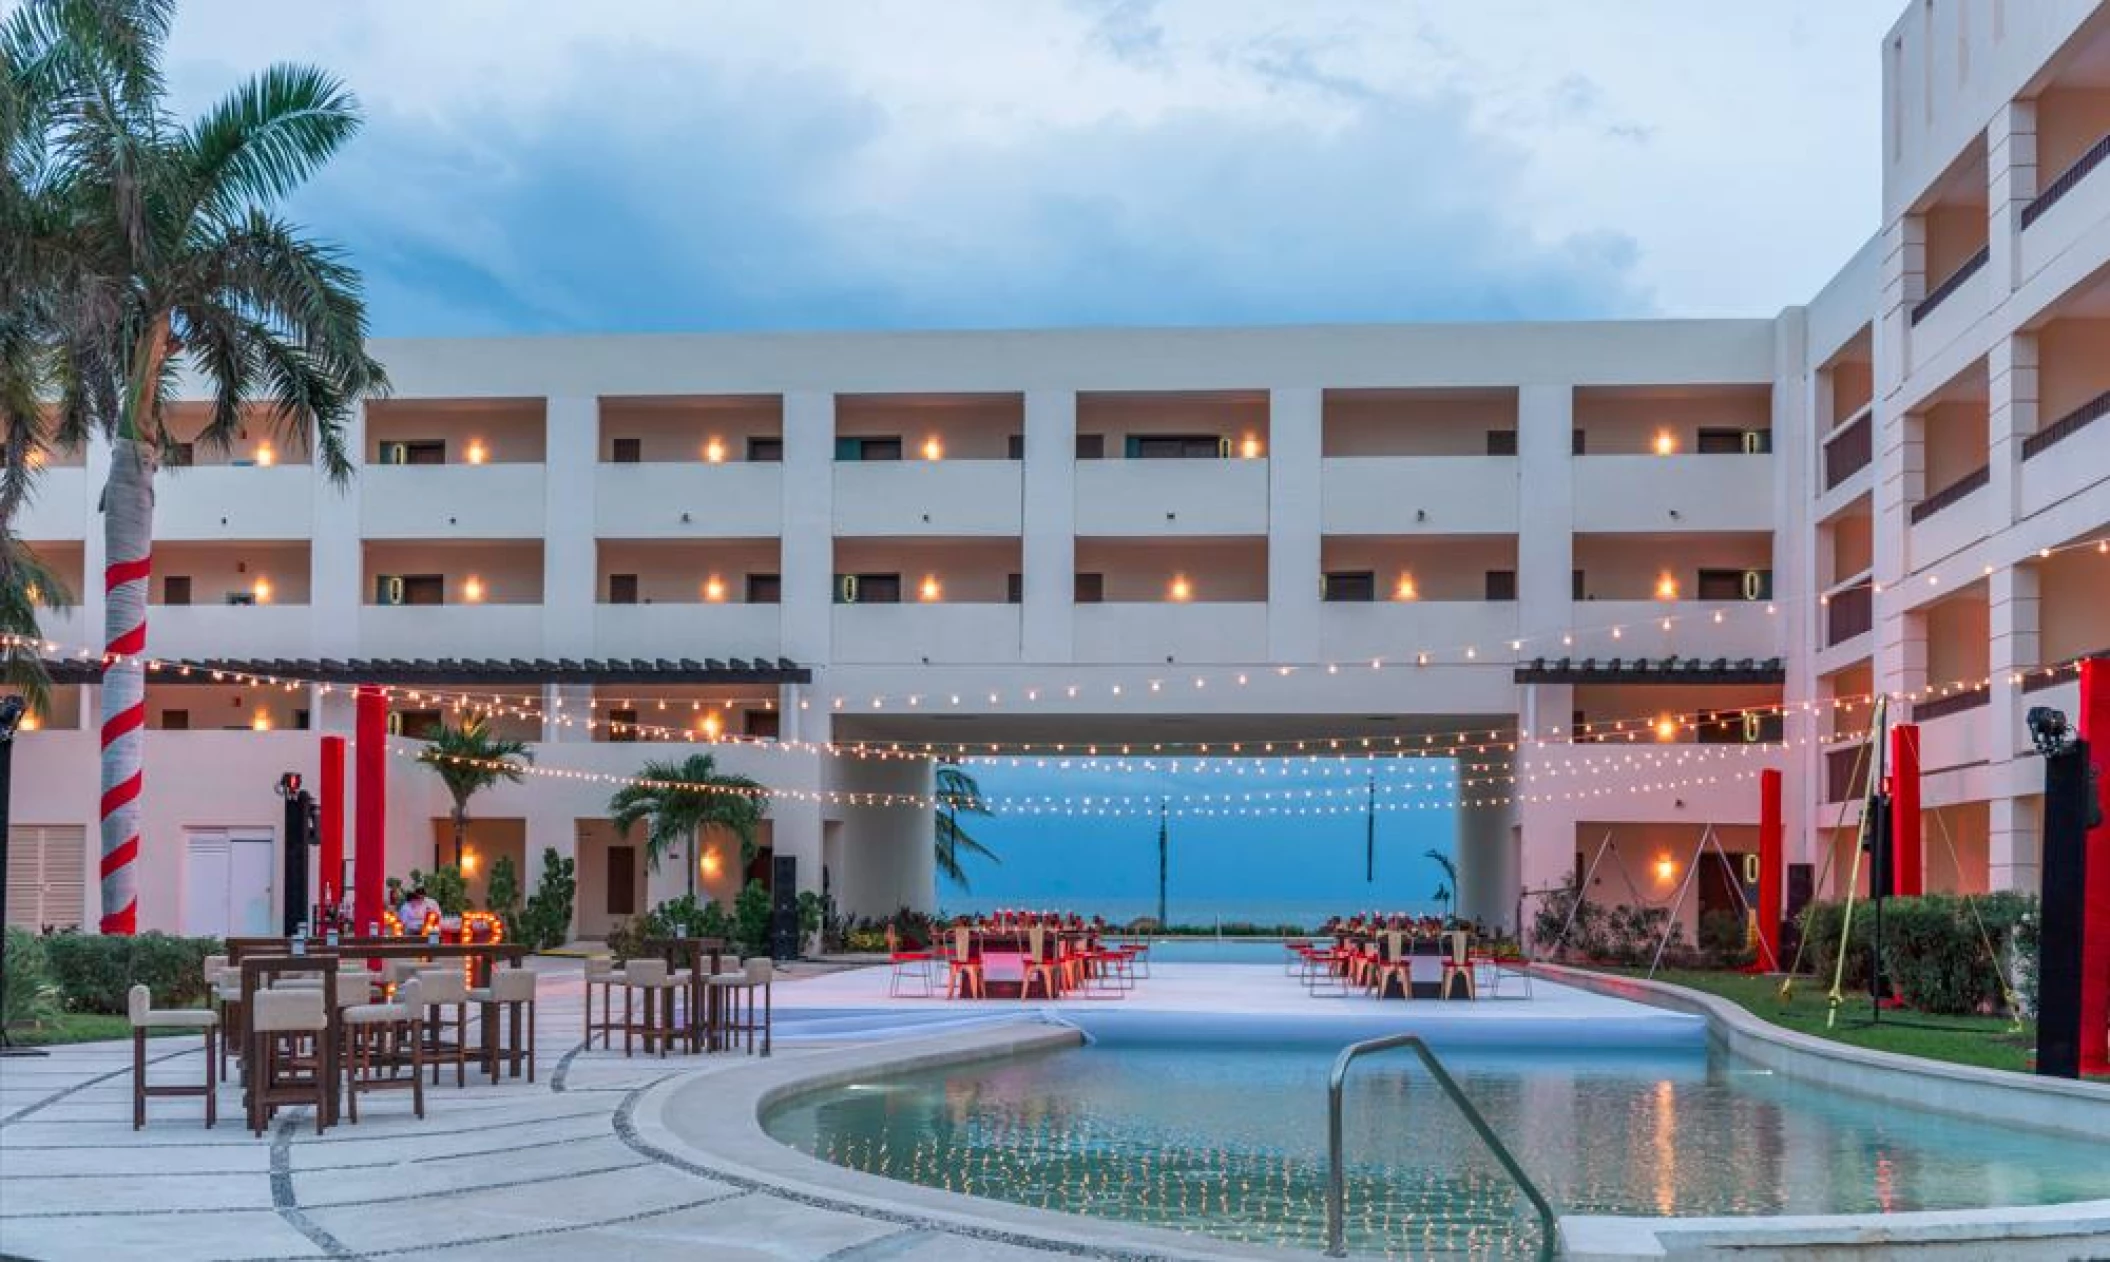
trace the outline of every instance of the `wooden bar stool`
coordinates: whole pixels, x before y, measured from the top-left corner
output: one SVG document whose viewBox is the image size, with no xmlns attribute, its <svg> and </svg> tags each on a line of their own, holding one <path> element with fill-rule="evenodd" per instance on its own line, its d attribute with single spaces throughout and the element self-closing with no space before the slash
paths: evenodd
<svg viewBox="0 0 2110 1262">
<path fill-rule="evenodd" d="M 601 1047 L 611 1048 L 612 1033 L 618 1028 L 613 1016 L 613 994 L 620 982 L 620 975 L 611 956 L 591 955 L 586 958 L 584 969 L 584 1047 L 590 1050 L 594 1045 L 594 1034 L 601 1034 Z M 594 1019 L 593 1002 L 597 987 L 602 998 L 602 1016 L 598 1022 Z"/>
<path fill-rule="evenodd" d="M 424 1058 L 431 1066 L 434 1085 L 439 1082 L 441 1065 L 451 1063 L 456 1067 L 457 1088 L 466 1086 L 466 1068 L 472 1056 L 467 1037 L 469 995 L 466 975 L 460 964 L 422 969 L 415 974 L 424 1011 Z M 443 1009 L 453 1007 L 453 1039 L 446 1038 L 446 1015 Z"/>
<path fill-rule="evenodd" d="M 688 976 L 676 974 L 664 959 L 634 959 L 626 962 L 619 976 L 625 999 L 623 1024 L 626 1057 L 632 1054 L 634 1035 L 643 1038 L 646 1052 L 664 1057 L 668 1043 L 688 1039 L 688 1033 L 676 1015 L 677 1001 L 689 988 Z M 636 1011 L 633 1001 L 642 998 L 642 1013 Z"/>
<path fill-rule="evenodd" d="M 392 1002 L 356 1004 L 342 1008 L 344 1084 L 349 1121 L 357 1123 L 359 1095 L 364 1092 L 408 1089 L 412 1092 L 414 1115 L 424 1118 L 422 1011 L 421 983 L 414 977 L 398 985 Z"/>
<path fill-rule="evenodd" d="M 149 988 L 136 984 L 128 990 L 128 1011 L 133 1043 L 133 1123 L 136 1131 L 146 1123 L 146 1101 L 149 1096 L 172 1097 L 203 1096 L 205 1101 L 205 1124 L 209 1129 L 216 1123 L 216 1042 L 218 1019 L 213 1011 L 202 1009 L 158 1010 L 152 1009 Z M 205 1072 L 203 1086 L 149 1085 L 146 1078 L 146 1048 L 148 1031 L 153 1029 L 182 1029 L 202 1031 L 204 1039 Z"/>
<path fill-rule="evenodd" d="M 488 1073 L 494 1085 L 498 1080 L 500 1060 L 508 1061 L 510 1077 L 519 1077 L 523 1058 L 527 1065 L 527 1080 L 535 1082 L 535 1052 L 536 974 L 525 968 L 493 969 L 487 986 L 469 990 L 469 1001 L 479 1005 Z M 507 1019 L 506 1038 L 501 1046 L 499 1020 L 502 1009 Z"/>
<path fill-rule="evenodd" d="M 754 957 L 742 961 L 741 972 L 715 975 L 710 982 L 712 989 L 723 996 L 720 1011 L 728 1047 L 744 1032 L 747 1037 L 746 1051 L 754 1053 L 756 1032 L 762 1034 L 762 1055 L 766 1057 L 771 1053 L 772 989 L 774 966 L 768 957 Z M 762 1010 L 758 1017 L 755 1001 L 757 990 L 762 996 Z"/>
<path fill-rule="evenodd" d="M 326 1124 L 332 1075 L 328 1071 L 328 1019 L 322 990 L 300 987 L 257 990 L 248 1014 L 249 1047 L 244 1066 L 249 1080 L 248 1113 L 251 1130 L 261 1138 L 279 1106 L 311 1103 L 316 1111 L 316 1133 L 321 1134 Z"/>
</svg>

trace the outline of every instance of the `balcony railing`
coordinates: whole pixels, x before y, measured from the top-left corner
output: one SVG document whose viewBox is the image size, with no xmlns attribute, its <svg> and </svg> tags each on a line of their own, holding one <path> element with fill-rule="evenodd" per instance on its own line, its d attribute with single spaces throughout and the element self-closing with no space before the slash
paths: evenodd
<svg viewBox="0 0 2110 1262">
<path fill-rule="evenodd" d="M 1864 582 L 1831 594 L 1826 606 L 1827 647 L 1834 647 L 1871 630 L 1873 623 L 1873 595 L 1871 583 Z"/>
<path fill-rule="evenodd" d="M 1989 685 L 1980 684 L 1948 695 L 1913 704 L 1912 714 L 1915 722 L 1928 721 L 1982 707 L 1989 704 L 1991 697 Z"/>
<path fill-rule="evenodd" d="M 1856 417 L 1827 441 L 1824 447 L 1826 490 L 1835 488 L 1860 470 L 1868 466 L 1872 459 L 1872 409 L 1864 407 Z"/>
<path fill-rule="evenodd" d="M 1920 322 L 1967 281 L 1990 260 L 1989 245 L 1982 246 L 1953 271 L 1950 275 L 1913 306 L 1910 313 L 1910 322 L 1915 325 Z"/>
<path fill-rule="evenodd" d="M 2073 680 L 2075 667 L 2082 661 L 2110 659 L 2110 648 L 2104 648 L 2072 657 L 2061 662 L 2037 668 L 2023 673 L 2021 691 L 2025 693 L 2043 691 Z"/>
<path fill-rule="evenodd" d="M 1853 797 L 1866 781 L 1868 769 L 1863 763 L 1867 743 L 1862 742 L 1828 750 L 1824 755 L 1826 803 L 1844 802 Z"/>
<path fill-rule="evenodd" d="M 1911 506 L 1910 521 L 1917 524 L 1964 499 L 1977 490 L 1987 486 L 1990 480 L 1990 466 L 1982 466 Z"/>
<path fill-rule="evenodd" d="M 2106 134 L 2056 178 L 2031 202 L 2021 211 L 2021 225 L 2025 230 L 2084 179 L 2092 171 L 2110 157 L 2110 134 Z"/>
<path fill-rule="evenodd" d="M 2049 425 L 2045 426 L 2025 439 L 2022 445 L 2022 456 L 2025 461 L 2078 432 L 2110 412 L 2110 391 L 2106 391 Z"/>
</svg>

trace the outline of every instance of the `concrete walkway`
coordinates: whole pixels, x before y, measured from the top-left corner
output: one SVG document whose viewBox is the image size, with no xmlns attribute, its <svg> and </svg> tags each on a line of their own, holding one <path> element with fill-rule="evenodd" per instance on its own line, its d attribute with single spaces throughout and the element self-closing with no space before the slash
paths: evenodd
<svg viewBox="0 0 2110 1262">
<path fill-rule="evenodd" d="M 656 1255 L 861 1262 L 1085 1256 L 1169 1256 L 1151 1248 L 1093 1248 L 1071 1240 L 996 1239 L 969 1226 L 978 1203 L 961 1201 L 960 1223 L 902 1217 L 711 1168 L 708 1135 L 691 1148 L 696 1159 L 669 1161 L 630 1124 L 630 1113 L 653 1085 L 679 1075 L 684 1094 L 710 1091 L 714 1076 L 782 1071 L 786 1062 L 882 1041 L 991 1030 L 1013 1022 L 1131 1020 L 1148 1014 L 1245 1012 L 1249 1018 L 1318 1021 L 1359 1001 L 1314 1000 L 1278 971 L 1236 966 L 1168 965 L 1123 1002 L 950 1004 L 886 999 L 886 970 L 830 971 L 778 985 L 777 1051 L 769 1066 L 743 1055 L 640 1057 L 580 1049 L 582 983 L 577 961 L 540 959 L 539 1082 L 509 1079 L 428 1088 L 426 1120 L 412 1118 L 407 1093 L 384 1093 L 362 1101 L 362 1121 L 316 1137 L 307 1110 L 288 1110 L 261 1141 L 244 1130 L 236 1087 L 222 1088 L 219 1127 L 205 1131 L 199 1100 L 151 1100 L 148 1128 L 131 1130 L 129 1043 L 58 1047 L 46 1058 L 0 1059 L 0 1254 L 37 1259 L 232 1259 L 424 1256 L 609 1260 Z M 1384 1013 L 1508 1024 L 1534 1012 L 1571 1028 L 1661 1016 L 1652 1010 L 1542 984 L 1535 1000 L 1471 1005 L 1389 1004 Z M 198 1043 L 177 1039 L 151 1044 L 154 1081 L 195 1081 L 200 1075 Z"/>
</svg>

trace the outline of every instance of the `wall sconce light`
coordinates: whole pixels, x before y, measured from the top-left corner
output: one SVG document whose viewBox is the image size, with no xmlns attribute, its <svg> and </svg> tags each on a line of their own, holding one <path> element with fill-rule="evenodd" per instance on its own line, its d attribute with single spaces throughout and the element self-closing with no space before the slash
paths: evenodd
<svg viewBox="0 0 2110 1262">
<path fill-rule="evenodd" d="M 41 728 L 41 717 L 34 711 L 27 711 L 22 715 L 17 728 L 17 732 L 28 731 L 34 731 Z"/>
<path fill-rule="evenodd" d="M 486 463 L 488 458 L 488 451 L 481 439 L 471 439 L 466 449 L 465 456 L 467 463 L 474 465 L 481 465 Z"/>
<path fill-rule="evenodd" d="M 1658 881 L 1662 883 L 1668 883 L 1676 876 L 1677 866 L 1674 860 L 1665 854 L 1657 858 L 1654 863 L 1654 872 Z"/>
<path fill-rule="evenodd" d="M 722 861 L 718 850 L 713 847 L 704 850 L 699 861 L 701 874 L 708 879 L 714 879 L 719 876 L 722 870 Z"/>
<path fill-rule="evenodd" d="M 1168 593 L 1170 600 L 1177 602 L 1185 602 L 1191 599 L 1192 593 L 1192 586 L 1184 574 L 1174 575 L 1169 586 Z"/>
<path fill-rule="evenodd" d="M 255 454 L 255 462 L 258 466 L 265 467 L 273 466 L 276 461 L 276 452 L 269 442 L 258 444 Z"/>
<path fill-rule="evenodd" d="M 1243 438 L 1240 449 L 1243 459 L 1257 459 L 1263 454 L 1262 444 L 1257 437 L 1249 435 Z"/>
<path fill-rule="evenodd" d="M 925 575 L 918 588 L 919 599 L 926 603 L 940 601 L 942 594 L 941 585 L 934 575 Z"/>
<path fill-rule="evenodd" d="M 724 462 L 726 453 L 724 444 L 718 437 L 712 437 L 706 444 L 704 450 L 704 457 L 708 463 L 717 464 Z"/>
<path fill-rule="evenodd" d="M 1674 601 L 1678 599 L 1679 593 L 1679 586 L 1675 576 L 1666 571 L 1660 575 L 1655 587 L 1655 597 L 1660 601 Z"/>
<path fill-rule="evenodd" d="M 716 603 L 722 602 L 725 598 L 726 592 L 725 583 L 719 575 L 713 574 L 707 578 L 703 587 L 704 598 L 707 602 Z"/>
<path fill-rule="evenodd" d="M 717 711 L 706 711 L 698 723 L 696 728 L 707 740 L 716 741 L 722 733 L 723 723 Z"/>
<path fill-rule="evenodd" d="M 1667 742 L 1675 740 L 1678 732 L 1678 727 L 1674 719 L 1668 716 L 1662 716 L 1654 723 L 1654 733 L 1659 741 Z"/>
<path fill-rule="evenodd" d="M 943 458 L 943 447 L 939 437 L 931 436 L 926 439 L 921 448 L 921 453 L 924 459 L 930 461 L 937 461 Z"/>
<path fill-rule="evenodd" d="M 1667 456 L 1675 453 L 1677 449 L 1677 443 L 1674 435 L 1669 430 L 1659 430 L 1656 434 L 1653 441 L 1653 451 L 1660 456 Z"/>
<path fill-rule="evenodd" d="M 1418 588 L 1410 573 L 1403 572 L 1399 575 L 1395 588 L 1393 600 L 1398 601 L 1412 601 L 1418 599 Z"/>
<path fill-rule="evenodd" d="M 251 726 L 252 730 L 260 732 L 271 730 L 271 720 L 268 711 L 257 709 L 252 716 Z"/>
<path fill-rule="evenodd" d="M 485 585 L 479 577 L 473 575 L 464 579 L 462 591 L 465 601 L 469 603 L 482 603 L 485 597 Z"/>
<path fill-rule="evenodd" d="M 477 869 L 479 857 L 475 851 L 465 848 L 462 857 L 462 872 L 467 875 L 473 875 Z"/>
<path fill-rule="evenodd" d="M 255 603 L 262 605 L 271 603 L 273 592 L 272 584 L 267 577 L 259 576 L 254 581 L 252 585 L 252 595 Z"/>
</svg>

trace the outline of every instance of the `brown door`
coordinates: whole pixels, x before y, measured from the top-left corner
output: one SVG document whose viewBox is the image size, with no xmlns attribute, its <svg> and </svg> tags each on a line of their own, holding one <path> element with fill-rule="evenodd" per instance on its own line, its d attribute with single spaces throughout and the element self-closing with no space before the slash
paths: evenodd
<svg viewBox="0 0 2110 1262">
<path fill-rule="evenodd" d="M 636 914 L 636 865 L 637 855 L 635 847 L 628 845 L 611 845 L 606 850 L 606 913 L 615 916 L 628 916 Z"/>
</svg>

